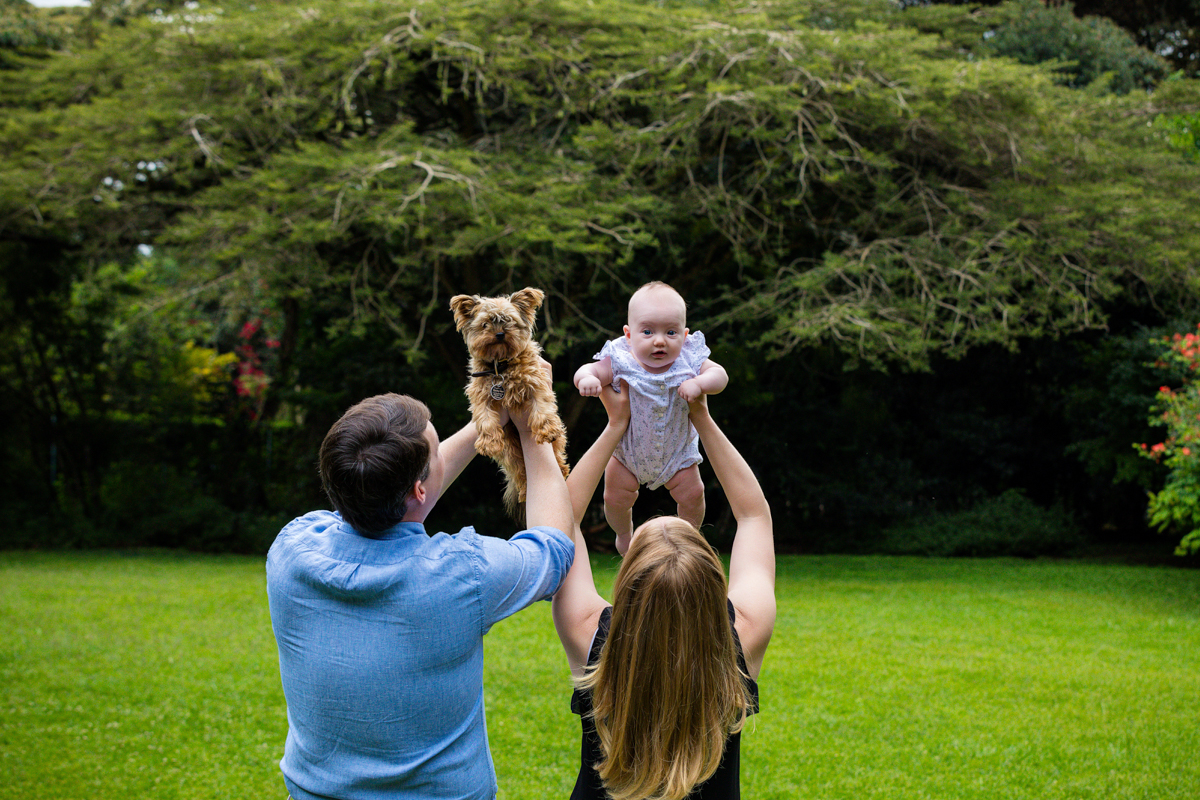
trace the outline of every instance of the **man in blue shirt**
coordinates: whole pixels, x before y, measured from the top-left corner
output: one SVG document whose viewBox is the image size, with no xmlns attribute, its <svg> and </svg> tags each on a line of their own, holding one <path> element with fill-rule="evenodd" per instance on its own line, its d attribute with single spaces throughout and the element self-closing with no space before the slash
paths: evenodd
<svg viewBox="0 0 1200 800">
<path fill-rule="evenodd" d="M 482 692 L 482 637 L 495 622 L 558 590 L 574 555 L 570 499 L 551 446 L 534 442 L 526 417 L 512 415 L 521 439 L 527 471 L 527 529 L 506 540 L 481 536 L 468 527 L 453 535 L 427 534 L 422 523 L 441 495 L 474 456 L 475 429 L 471 423 L 440 443 L 425 405 L 409 397 L 393 394 L 369 398 L 351 408 L 329 431 L 319 451 L 322 482 L 336 511 L 314 511 L 287 524 L 276 538 L 267 559 L 267 590 L 290 726 L 280 769 L 294 800 L 398 800 L 402 798 L 494 798 L 498 788 L 487 741 Z"/>
</svg>

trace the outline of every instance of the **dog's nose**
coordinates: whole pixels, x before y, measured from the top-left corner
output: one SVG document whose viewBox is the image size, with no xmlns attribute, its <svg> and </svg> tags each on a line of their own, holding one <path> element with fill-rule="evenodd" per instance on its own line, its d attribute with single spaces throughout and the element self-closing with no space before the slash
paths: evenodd
<svg viewBox="0 0 1200 800">
<path fill-rule="evenodd" d="M 504 341 L 506 334 L 503 330 L 495 334 L 496 341 L 501 342 L 499 341 Z"/>
</svg>

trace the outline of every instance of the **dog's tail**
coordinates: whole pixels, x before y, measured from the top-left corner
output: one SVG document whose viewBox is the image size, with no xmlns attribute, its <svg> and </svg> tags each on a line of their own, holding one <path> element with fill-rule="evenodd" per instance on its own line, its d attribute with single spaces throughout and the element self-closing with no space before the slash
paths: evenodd
<svg viewBox="0 0 1200 800">
<path fill-rule="evenodd" d="M 519 488 L 514 481 L 510 477 L 506 477 L 506 482 L 505 491 L 503 497 L 505 508 L 510 517 L 521 527 L 525 527 L 525 504 L 521 498 Z"/>
</svg>

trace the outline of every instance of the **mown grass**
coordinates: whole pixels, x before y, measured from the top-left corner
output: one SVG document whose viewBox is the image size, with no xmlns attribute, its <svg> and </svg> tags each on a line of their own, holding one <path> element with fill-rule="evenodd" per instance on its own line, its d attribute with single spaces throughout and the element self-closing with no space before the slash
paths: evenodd
<svg viewBox="0 0 1200 800">
<path fill-rule="evenodd" d="M 779 564 L 779 621 L 761 680 L 763 709 L 744 739 L 743 788 L 747 798 L 1063 798 L 1194 798 L 1200 785 L 1200 667 L 1200 571 L 1074 562 L 787 556 Z M 155 553 L 0 553 L 0 799 L 286 798 L 278 767 L 286 725 L 260 559 Z M 487 639 L 486 701 L 493 754 L 504 800 L 567 796 L 577 766 L 578 724 L 568 709 L 569 682 L 546 602 L 496 626 Z M 610 584 L 616 560 L 596 558 L 598 580 Z"/>
</svg>

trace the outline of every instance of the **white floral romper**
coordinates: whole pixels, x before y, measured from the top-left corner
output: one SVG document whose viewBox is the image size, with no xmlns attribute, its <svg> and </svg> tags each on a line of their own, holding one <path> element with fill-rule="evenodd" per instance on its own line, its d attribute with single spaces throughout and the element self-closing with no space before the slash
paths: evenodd
<svg viewBox="0 0 1200 800">
<path fill-rule="evenodd" d="M 685 381 L 696 376 L 711 353 L 701 332 L 689 332 L 679 356 L 665 372 L 656 374 L 645 369 L 629 350 L 628 341 L 623 337 L 608 341 L 594 359 L 610 358 L 614 386 L 619 388 L 619 380 L 625 380 L 630 390 L 631 418 L 630 423 L 614 455 L 636 478 L 639 484 L 654 490 L 661 487 L 679 471 L 704 461 L 699 451 L 698 436 L 689 419 L 687 402 L 678 395 L 677 389 Z"/>
</svg>

